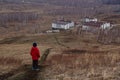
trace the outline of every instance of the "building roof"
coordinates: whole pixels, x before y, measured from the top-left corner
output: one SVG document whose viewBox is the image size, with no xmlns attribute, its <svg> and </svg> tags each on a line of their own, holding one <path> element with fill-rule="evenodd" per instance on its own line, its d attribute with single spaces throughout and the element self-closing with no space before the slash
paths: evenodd
<svg viewBox="0 0 120 80">
<path fill-rule="evenodd" d="M 58 24 L 65 25 L 72 22 L 73 21 L 69 21 L 59 20 L 60 21 L 55 21 L 52 23 Z"/>
<path fill-rule="evenodd" d="M 90 21 L 92 22 L 84 22 L 83 25 L 93 27 L 101 27 L 102 24 L 103 26 L 104 22 L 96 22 Z"/>
</svg>

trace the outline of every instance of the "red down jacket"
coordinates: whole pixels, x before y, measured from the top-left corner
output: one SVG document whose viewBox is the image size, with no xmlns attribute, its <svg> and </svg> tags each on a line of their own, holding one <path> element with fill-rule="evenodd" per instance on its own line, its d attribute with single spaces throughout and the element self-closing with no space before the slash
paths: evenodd
<svg viewBox="0 0 120 80">
<path fill-rule="evenodd" d="M 40 56 L 40 53 L 38 48 L 36 47 L 32 47 L 31 50 L 30 55 L 31 55 L 33 60 L 38 60 Z"/>
</svg>

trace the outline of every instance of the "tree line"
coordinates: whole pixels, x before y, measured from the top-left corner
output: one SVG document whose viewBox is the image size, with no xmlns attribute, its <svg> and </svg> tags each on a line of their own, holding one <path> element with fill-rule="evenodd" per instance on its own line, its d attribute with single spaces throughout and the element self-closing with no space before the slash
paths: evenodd
<svg viewBox="0 0 120 80">
<path fill-rule="evenodd" d="M 1 26 L 6 24 L 10 22 L 21 22 L 19 23 L 25 22 L 26 23 L 31 20 L 36 20 L 40 17 L 39 16 L 37 13 L 33 12 L 11 12 L 7 13 L 0 13 L 0 24 Z"/>
<path fill-rule="evenodd" d="M 100 30 L 98 36 L 98 42 L 106 44 L 113 43 L 120 43 L 120 27 L 118 26 L 116 26 L 114 27 L 109 30 Z"/>
</svg>

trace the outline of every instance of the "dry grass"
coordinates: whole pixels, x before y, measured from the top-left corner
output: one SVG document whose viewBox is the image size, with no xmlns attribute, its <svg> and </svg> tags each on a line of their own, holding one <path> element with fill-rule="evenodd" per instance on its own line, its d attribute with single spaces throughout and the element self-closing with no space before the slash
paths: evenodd
<svg viewBox="0 0 120 80">
<path fill-rule="evenodd" d="M 38 42 L 38 47 L 40 48 L 41 54 L 41 56 L 44 51 L 44 50 L 50 47 L 54 48 L 48 57 L 48 58 L 45 64 L 50 65 L 44 69 L 46 70 L 37 74 L 38 76 L 38 80 L 39 80 L 39 76 L 42 74 L 45 74 L 42 76 L 46 79 L 44 80 L 81 80 L 119 80 L 119 76 L 120 72 L 119 73 L 120 67 L 119 69 L 120 63 L 120 47 L 115 45 L 106 45 L 98 44 L 94 38 L 93 36 L 87 35 L 81 38 L 81 37 L 76 36 L 72 35 L 68 36 L 68 34 L 65 34 L 61 33 L 63 34 L 59 34 L 41 35 L 24 36 L 20 37 L 15 37 L 7 39 L 0 41 L 2 43 L 0 46 L 0 56 L 1 54 L 0 61 L 3 63 L 0 65 L 0 69 L 2 72 L 1 74 L 11 71 L 11 70 L 16 68 L 17 67 L 12 65 L 16 65 L 19 66 L 28 64 L 31 65 L 31 57 L 29 54 L 33 40 Z M 56 35 L 60 43 L 65 45 L 70 47 L 68 48 L 66 48 L 58 44 L 54 38 Z M 15 42 L 10 40 L 14 40 L 15 38 Z M 9 42 L 8 44 L 4 44 L 7 42 Z M 72 39 L 72 41 L 69 40 Z"/>
<path fill-rule="evenodd" d="M 94 51 L 96 52 L 90 51 L 90 52 L 88 51 L 76 49 L 71 49 L 73 50 L 69 49 L 71 50 L 65 50 L 61 53 L 63 54 L 58 54 L 54 55 L 49 59 L 48 59 L 47 63 L 51 65 L 51 67 L 49 68 L 52 73 L 50 74 L 55 77 L 54 78 L 49 76 L 48 77 L 54 79 L 62 80 L 63 78 L 63 80 L 87 80 L 85 79 L 94 80 L 114 80 L 112 79 L 118 80 L 119 78 L 119 71 L 116 71 L 120 69 L 119 67 L 120 57 L 119 58 L 120 54 L 119 52 L 112 53 L 110 52 L 97 51 L 99 52 Z M 47 69 L 46 72 L 48 71 Z M 58 79 L 61 78 L 62 78 L 62 79 Z M 47 79 L 49 78 L 45 78 Z"/>
<path fill-rule="evenodd" d="M 98 67 L 102 66 L 100 67 L 104 66 L 102 67 L 107 66 L 105 67 L 110 66 L 116 66 L 115 64 L 119 62 L 120 60 L 119 53 L 114 53 L 114 54 L 109 52 L 103 51 L 89 51 L 83 50 L 73 49 L 75 50 L 71 49 L 73 50 L 67 50 L 63 51 L 63 52 L 62 54 L 54 55 L 53 55 L 51 59 L 52 59 L 51 64 L 53 61 L 53 63 L 55 62 L 66 65 L 66 67 L 67 69 L 67 66 L 72 65 L 70 66 L 74 65 L 74 69 L 77 68 L 84 68 L 95 67 L 100 66 Z"/>
<path fill-rule="evenodd" d="M 0 65 L 19 65 L 23 62 L 19 59 L 16 59 L 13 57 L 0 57 L 0 62 L 1 64 Z"/>
<path fill-rule="evenodd" d="M 1 55 L 0 60 L 0 72 L 1 70 L 0 75 L 7 72 L 12 71 L 10 70 L 15 69 L 22 64 L 22 60 L 12 57 L 2 57 Z"/>
</svg>

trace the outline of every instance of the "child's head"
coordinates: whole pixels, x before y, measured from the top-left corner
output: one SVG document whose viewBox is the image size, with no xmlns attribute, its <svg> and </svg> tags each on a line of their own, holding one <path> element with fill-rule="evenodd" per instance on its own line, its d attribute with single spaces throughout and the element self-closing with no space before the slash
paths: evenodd
<svg viewBox="0 0 120 80">
<path fill-rule="evenodd" d="M 34 42 L 33 45 L 33 47 L 37 47 L 37 43 Z"/>
</svg>

